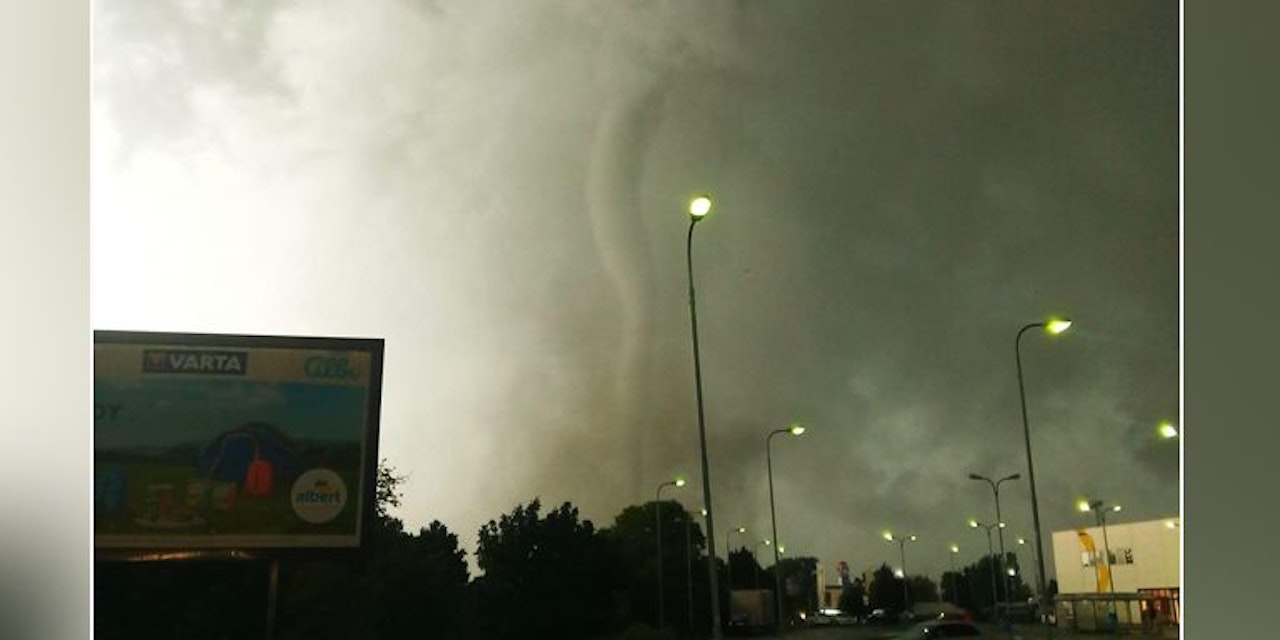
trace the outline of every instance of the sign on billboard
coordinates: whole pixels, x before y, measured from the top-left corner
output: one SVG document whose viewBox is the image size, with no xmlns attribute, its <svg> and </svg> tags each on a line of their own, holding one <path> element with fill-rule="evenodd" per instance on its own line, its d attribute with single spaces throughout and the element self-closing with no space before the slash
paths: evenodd
<svg viewBox="0 0 1280 640">
<path fill-rule="evenodd" d="M 98 331 L 94 343 L 94 531 L 96 548 L 145 549 L 175 548 L 220 549 L 357 547 L 373 510 L 383 349 L 383 340 Z"/>
</svg>

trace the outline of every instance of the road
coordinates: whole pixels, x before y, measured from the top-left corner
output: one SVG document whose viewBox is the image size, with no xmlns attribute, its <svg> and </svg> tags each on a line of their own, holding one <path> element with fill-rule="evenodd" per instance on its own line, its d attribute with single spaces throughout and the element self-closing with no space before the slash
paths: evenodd
<svg viewBox="0 0 1280 640">
<path fill-rule="evenodd" d="M 857 625 L 844 627 L 823 627 L 802 629 L 791 632 L 785 636 L 791 640 L 882 640 L 893 637 L 905 628 L 901 628 Z M 1036 626 L 1023 626 L 1015 625 L 1011 635 L 1000 630 L 996 625 L 981 624 L 977 625 L 986 637 L 1014 640 L 1048 640 L 1047 628 Z M 1058 629 L 1054 629 L 1051 636 L 1053 640 L 1102 640 L 1109 637 L 1127 637 L 1136 640 L 1140 638 L 1167 639 L 1179 637 L 1175 630 L 1167 630 L 1161 635 L 1147 635 L 1139 633 L 1122 633 L 1114 636 L 1100 633 L 1077 633 Z M 779 640 L 783 636 L 767 635 L 753 637 L 757 640 Z"/>
</svg>

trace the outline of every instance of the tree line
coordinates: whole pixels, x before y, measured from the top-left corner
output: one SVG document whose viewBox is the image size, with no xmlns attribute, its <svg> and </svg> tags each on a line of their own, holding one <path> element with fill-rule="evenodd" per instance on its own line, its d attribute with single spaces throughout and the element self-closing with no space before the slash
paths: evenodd
<svg viewBox="0 0 1280 640">
<path fill-rule="evenodd" d="M 274 615 L 268 613 L 270 571 L 268 562 L 220 559 L 130 562 L 95 561 L 95 638 L 146 638 L 236 639 L 271 637 L 277 640 L 372 638 L 666 638 L 706 636 L 710 625 L 706 542 L 700 519 L 673 500 L 624 507 L 608 527 L 598 528 L 569 502 L 548 509 L 537 497 L 481 526 L 474 560 L 480 575 L 472 576 L 456 534 L 437 520 L 412 533 L 390 511 L 400 504 L 403 478 L 384 465 L 378 469 L 376 515 L 359 550 L 279 554 Z M 816 559 L 794 558 L 781 561 L 788 611 L 798 611 L 814 604 Z M 774 587 L 773 569 L 756 566 L 733 579 L 736 587 Z M 727 620 L 728 567 L 717 559 L 723 619 Z M 663 629 L 659 630 L 658 575 L 662 576 Z M 659 560 L 657 534 L 660 513 L 663 555 Z"/>
<path fill-rule="evenodd" d="M 233 639 L 271 637 L 276 640 L 371 638 L 649 638 L 706 637 L 710 625 L 706 541 L 700 518 L 673 500 L 624 507 L 608 527 L 598 528 L 568 502 L 549 509 L 536 498 L 481 526 L 474 560 L 480 574 L 472 577 L 457 535 L 437 520 L 411 533 L 389 512 L 400 504 L 403 479 L 385 464 L 378 469 L 376 513 L 360 550 L 317 553 L 287 553 L 279 556 L 274 616 L 268 613 L 270 572 L 263 561 L 203 560 L 95 563 L 95 637 L 106 639 L 143 637 Z M 775 589 L 774 570 L 782 572 L 784 614 L 789 618 L 818 609 L 816 558 L 782 558 L 776 567 L 763 567 L 751 548 L 728 549 L 728 564 L 716 558 L 722 621 L 729 622 L 729 589 Z M 884 564 L 866 584 L 861 577 L 844 585 L 839 608 L 862 616 L 877 608 L 897 613 L 905 607 L 902 581 Z M 941 598 L 979 612 L 993 601 L 988 574 L 992 557 L 943 576 Z M 907 577 L 912 603 L 939 600 L 938 586 L 925 576 Z M 1030 595 L 1025 585 L 1015 580 L 1014 598 Z M 660 528 L 662 553 L 659 559 L 657 533 Z"/>
</svg>

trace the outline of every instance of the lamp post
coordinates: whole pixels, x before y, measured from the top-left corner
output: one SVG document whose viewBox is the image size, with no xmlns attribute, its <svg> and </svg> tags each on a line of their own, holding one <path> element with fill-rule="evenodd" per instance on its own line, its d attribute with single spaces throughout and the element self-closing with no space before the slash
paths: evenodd
<svg viewBox="0 0 1280 640">
<path fill-rule="evenodd" d="M 1109 591 L 1114 594 L 1114 582 L 1109 550 L 1109 542 L 1107 537 L 1106 518 L 1108 512 L 1119 512 L 1123 508 L 1119 505 L 1115 505 L 1105 508 L 1104 500 L 1083 500 L 1078 503 L 1078 507 L 1081 512 L 1094 512 L 1097 524 L 1102 530 L 1104 541 L 1104 551 L 1105 563 L 1108 569 L 1108 575 Z"/>
<path fill-rule="evenodd" d="M 1071 328 L 1072 322 L 1067 319 L 1052 319 L 1045 322 L 1027 324 L 1018 331 L 1015 340 L 1015 354 L 1026 452 L 1033 516 L 1033 522 L 1036 542 L 1037 582 L 1037 593 L 1041 614 L 1046 603 L 1046 588 L 1042 539 L 1034 472 L 1026 404 L 1025 386 L 1023 376 L 1020 353 L 1020 341 L 1023 334 L 1031 328 L 1044 328 L 1051 336 L 1060 334 Z"/>
<path fill-rule="evenodd" d="M 755 581 L 754 588 L 758 590 L 759 588 L 759 583 L 760 567 L 758 559 L 758 550 L 759 546 L 772 546 L 772 541 L 768 539 L 762 539 L 754 546 L 752 551 L 753 559 L 756 565 L 755 570 Z M 775 568 L 775 574 L 776 572 L 776 566 Z"/>
<path fill-rule="evenodd" d="M 989 484 L 993 492 L 997 516 L 996 521 L 1001 524 L 1003 520 L 1001 513 L 999 495 L 999 485 L 1006 481 L 1020 479 L 1020 473 L 1015 473 L 995 481 L 988 477 L 970 472 L 969 479 L 984 481 Z M 999 545 L 999 565 L 1002 576 L 1005 572 L 1006 553 L 1003 538 L 1003 526 L 997 530 Z M 1003 579 L 1006 591 L 1006 602 L 1011 601 L 1010 582 L 1007 575 Z"/>
<path fill-rule="evenodd" d="M 730 529 L 726 534 L 726 558 L 727 572 L 728 590 L 733 591 L 732 574 L 732 562 L 731 558 L 732 548 L 730 544 L 730 536 L 734 533 L 745 533 L 747 530 L 745 526 L 740 526 L 734 529 Z"/>
<path fill-rule="evenodd" d="M 1110 556 L 1106 525 L 1106 515 L 1108 511 L 1117 512 L 1121 510 L 1120 505 L 1113 505 L 1107 510 L 1102 499 L 1090 500 L 1082 500 L 1078 503 L 1078 507 L 1081 512 L 1094 511 L 1096 521 L 1102 530 L 1104 541 L 1104 561 L 1107 568 L 1108 586 L 1112 598 L 1109 604 L 1109 616 L 1113 627 L 1117 623 L 1114 599 L 1114 582 L 1113 567 Z"/>
<path fill-rule="evenodd" d="M 994 528 L 1003 528 L 1003 523 L 985 524 L 972 519 L 968 523 L 971 528 L 980 529 L 985 529 L 989 548 L 989 557 L 994 557 L 994 550 L 992 545 L 991 530 Z M 996 578 L 996 569 L 993 561 L 990 566 L 990 572 L 993 603 L 993 609 L 998 600 L 998 596 Z"/>
<path fill-rule="evenodd" d="M 1025 537 L 1017 536 L 1016 539 L 1016 543 L 1021 546 L 1027 545 L 1027 541 Z M 1020 572 L 1020 562 L 1017 563 Z M 1034 570 L 1034 565 L 1033 568 Z"/>
<path fill-rule="evenodd" d="M 903 579 L 904 605 L 904 613 L 910 611 L 909 597 L 908 578 L 905 561 L 905 544 L 908 542 L 913 542 L 917 540 L 917 536 L 911 535 L 895 538 L 891 532 L 885 532 L 883 535 L 884 539 L 892 543 L 897 543 L 900 549 L 900 556 Z"/>
<path fill-rule="evenodd" d="M 697 324 L 696 300 L 693 276 L 692 249 L 693 232 L 696 224 L 711 211 L 712 202 L 709 196 L 701 195 L 693 199 L 689 205 L 690 224 L 688 229 L 686 250 L 689 293 L 689 301 L 694 361 L 695 389 L 698 420 L 704 510 L 706 510 L 706 537 L 708 548 L 708 558 L 707 562 L 709 578 L 711 632 L 713 640 L 720 640 L 722 636 L 719 601 L 717 570 L 715 564 L 714 529 L 707 449 Z"/>
<path fill-rule="evenodd" d="M 950 553 L 952 585 L 952 604 L 958 604 L 959 600 L 958 595 L 957 575 L 955 569 L 955 560 L 956 556 L 959 552 L 959 546 L 953 543 L 949 548 Z"/>
<path fill-rule="evenodd" d="M 658 628 L 662 629 L 664 624 L 663 567 L 662 540 L 661 499 L 662 489 L 669 486 L 682 487 L 686 483 L 682 477 L 674 480 L 661 483 L 657 486 L 655 501 L 655 512 L 657 544 L 657 575 L 658 621 Z"/>
<path fill-rule="evenodd" d="M 771 440 L 775 435 L 788 434 L 799 436 L 805 432 L 805 427 L 796 423 L 787 428 L 774 430 L 770 432 L 766 438 L 766 450 L 772 535 L 774 540 L 778 540 L 776 515 L 772 474 L 771 451 Z M 780 632 L 783 628 L 784 615 L 782 599 L 781 573 L 778 565 L 779 561 L 779 550 L 775 545 L 774 552 L 775 600 L 777 612 L 777 626 Z"/>
</svg>

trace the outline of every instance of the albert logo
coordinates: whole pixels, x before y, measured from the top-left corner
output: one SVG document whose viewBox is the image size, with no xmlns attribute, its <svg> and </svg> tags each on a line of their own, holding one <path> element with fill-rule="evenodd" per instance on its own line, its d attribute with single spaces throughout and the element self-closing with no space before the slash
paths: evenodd
<svg viewBox="0 0 1280 640">
<path fill-rule="evenodd" d="M 343 511 L 347 500 L 347 493 L 345 484 L 337 473 L 331 470 L 322 468 L 315 468 L 302 473 L 294 483 L 291 492 L 292 507 L 296 515 L 304 521 L 314 524 L 319 524 L 331 521 Z"/>
<path fill-rule="evenodd" d="M 335 356 L 314 356 L 307 359 L 304 363 L 304 369 L 307 376 L 311 378 L 316 378 L 336 380 L 354 380 L 358 378 L 357 370 L 353 367 L 345 357 Z"/>
<path fill-rule="evenodd" d="M 148 349 L 143 352 L 143 373 L 181 373 L 227 375 L 245 375 L 247 368 L 248 352 L 192 350 L 160 350 Z"/>
</svg>

